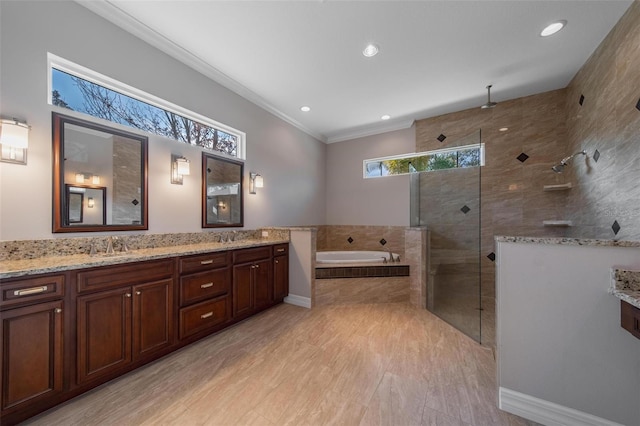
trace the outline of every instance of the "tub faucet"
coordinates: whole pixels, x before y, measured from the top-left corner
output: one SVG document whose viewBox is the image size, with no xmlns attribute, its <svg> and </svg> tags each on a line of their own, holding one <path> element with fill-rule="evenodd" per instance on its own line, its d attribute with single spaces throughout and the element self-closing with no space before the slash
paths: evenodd
<svg viewBox="0 0 640 426">
<path fill-rule="evenodd" d="M 389 250 L 389 261 L 392 263 L 396 262 L 395 261 L 394 256 L 393 258 L 393 254 L 391 250 Z"/>
</svg>

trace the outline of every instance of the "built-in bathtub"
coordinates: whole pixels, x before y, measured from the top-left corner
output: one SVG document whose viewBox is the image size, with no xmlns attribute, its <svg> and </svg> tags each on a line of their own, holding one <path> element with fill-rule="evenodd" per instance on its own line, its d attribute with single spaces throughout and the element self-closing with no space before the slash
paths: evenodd
<svg viewBox="0 0 640 426">
<path fill-rule="evenodd" d="M 316 264 L 339 264 L 384 263 L 384 259 L 388 262 L 390 260 L 390 256 L 389 252 L 381 251 L 320 251 L 316 253 Z M 398 253 L 393 253 L 394 260 L 398 258 Z"/>
</svg>

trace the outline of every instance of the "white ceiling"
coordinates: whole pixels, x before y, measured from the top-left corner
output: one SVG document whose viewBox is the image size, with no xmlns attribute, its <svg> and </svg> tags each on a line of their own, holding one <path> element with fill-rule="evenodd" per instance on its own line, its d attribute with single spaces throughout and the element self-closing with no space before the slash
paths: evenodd
<svg viewBox="0 0 640 426">
<path fill-rule="evenodd" d="M 410 126 L 414 120 L 478 106 L 486 102 L 486 84 L 492 84 L 492 100 L 497 102 L 565 87 L 630 5 L 633 0 L 477 1 L 188 1 L 92 1 L 78 2 L 324 142 L 335 142 Z M 555 36 L 543 38 L 538 35 L 547 24 L 562 19 L 569 24 Z M 380 54 L 367 59 L 360 53 L 369 41 L 380 45 Z M 306 113 L 299 110 L 303 104 L 313 109 Z M 392 115 L 390 120 L 380 121 L 383 114 Z"/>
</svg>

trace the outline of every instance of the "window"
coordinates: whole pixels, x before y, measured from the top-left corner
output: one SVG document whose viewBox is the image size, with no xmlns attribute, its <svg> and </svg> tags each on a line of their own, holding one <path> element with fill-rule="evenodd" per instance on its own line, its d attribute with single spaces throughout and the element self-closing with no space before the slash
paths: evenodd
<svg viewBox="0 0 640 426">
<path fill-rule="evenodd" d="M 202 147 L 208 150 L 222 153 L 244 160 L 245 133 L 239 131 L 127 85 L 53 55 L 49 53 L 49 104 L 65 108 L 169 138 L 185 143 Z"/>
<path fill-rule="evenodd" d="M 475 167 L 484 165 L 484 144 L 470 145 L 441 150 L 364 160 L 363 165 L 363 178 L 371 178 L 406 174 L 414 172 L 432 171 L 445 169 Z"/>
</svg>

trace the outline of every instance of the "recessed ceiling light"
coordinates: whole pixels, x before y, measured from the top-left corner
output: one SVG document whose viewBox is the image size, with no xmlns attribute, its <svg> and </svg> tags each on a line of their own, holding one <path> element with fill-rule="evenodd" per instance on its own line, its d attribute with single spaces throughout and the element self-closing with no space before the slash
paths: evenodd
<svg viewBox="0 0 640 426">
<path fill-rule="evenodd" d="M 503 127 L 499 129 L 500 132 L 504 132 L 508 130 L 508 129 L 507 127 Z"/>
<path fill-rule="evenodd" d="M 381 120 L 387 120 L 391 118 L 391 116 L 389 115 L 383 115 L 382 117 L 381 115 Z"/>
<path fill-rule="evenodd" d="M 299 109 L 304 112 L 308 112 L 312 109 L 308 106 L 303 106 Z"/>
<path fill-rule="evenodd" d="M 362 52 L 362 54 L 366 57 L 372 57 L 379 53 L 379 47 L 375 44 L 370 43 L 366 46 Z"/>
<path fill-rule="evenodd" d="M 544 28 L 540 34 L 540 36 L 545 37 L 552 35 L 560 31 L 567 24 L 567 20 L 562 20 L 553 23 Z"/>
</svg>

